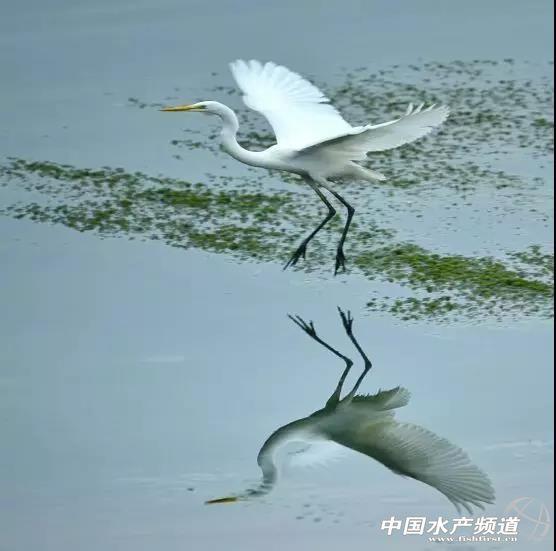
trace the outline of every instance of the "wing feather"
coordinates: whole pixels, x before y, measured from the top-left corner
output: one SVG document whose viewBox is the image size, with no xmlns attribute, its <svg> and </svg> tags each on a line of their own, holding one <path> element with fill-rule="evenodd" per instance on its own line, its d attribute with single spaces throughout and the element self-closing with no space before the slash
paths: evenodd
<svg viewBox="0 0 556 551">
<path fill-rule="evenodd" d="M 375 394 L 357 395 L 353 397 L 352 403 L 357 405 L 368 406 L 374 411 L 381 411 L 399 408 L 405 406 L 409 401 L 411 394 L 407 389 L 398 386 L 392 389 L 380 391 Z"/>
<path fill-rule="evenodd" d="M 381 151 L 396 148 L 414 141 L 425 136 L 445 121 L 449 115 L 449 108 L 445 106 L 437 107 L 433 105 L 425 109 L 422 104 L 415 108 L 410 104 L 405 114 L 400 118 L 380 124 L 353 128 L 349 134 L 318 143 L 298 151 L 299 156 L 319 149 L 347 160 L 365 160 L 368 152 Z"/>
<path fill-rule="evenodd" d="M 264 63 L 254 60 L 249 61 L 237 60 L 229 65 L 236 82 L 243 93 L 243 101 L 250 108 L 264 115 L 274 130 L 278 144 L 287 148 L 298 149 L 351 132 L 352 128 L 329 102 L 328 98 L 315 86 L 297 74 L 284 67 L 271 62 Z"/>
<path fill-rule="evenodd" d="M 482 508 L 484 503 L 493 503 L 495 498 L 494 490 L 488 477 L 483 471 L 473 464 L 467 454 L 460 448 L 420 426 L 388 420 L 377 425 L 376 422 L 368 425 L 361 430 L 348 442 L 341 442 L 345 445 L 374 458 L 398 474 L 414 478 L 435 488 L 446 496 L 460 512 L 462 507 L 472 514 L 471 505 Z"/>
</svg>

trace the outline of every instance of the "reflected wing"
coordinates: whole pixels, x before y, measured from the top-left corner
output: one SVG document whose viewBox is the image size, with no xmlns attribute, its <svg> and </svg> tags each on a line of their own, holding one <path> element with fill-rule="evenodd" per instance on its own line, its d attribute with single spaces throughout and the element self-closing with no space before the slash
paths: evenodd
<svg viewBox="0 0 556 551">
<path fill-rule="evenodd" d="M 405 423 L 401 424 L 392 421 L 379 424 L 369 424 L 357 433 L 353 440 L 344 444 L 379 461 L 393 471 L 404 476 L 408 476 L 432 486 L 445 495 L 460 512 L 462 506 L 472 515 L 471 504 L 483 509 L 483 503 L 493 503 L 495 497 L 493 488 L 486 474 L 473 464 L 465 452 L 445 439 L 419 426 Z"/>
<path fill-rule="evenodd" d="M 264 64 L 254 60 L 248 61 L 238 60 L 230 64 L 231 71 L 239 87 L 243 93 L 243 100 L 247 106 L 263 114 L 274 130 L 278 144 L 287 148 L 297 149 L 351 132 L 352 128 L 343 118 L 319 89 L 299 75 L 282 66 L 269 62 Z"/>
<path fill-rule="evenodd" d="M 380 391 L 373 395 L 357 395 L 353 398 L 352 403 L 361 406 L 367 406 L 374 411 L 381 411 L 399 408 L 405 406 L 409 401 L 411 395 L 407 389 L 399 386 L 389 390 Z"/>
<path fill-rule="evenodd" d="M 348 135 L 340 136 L 324 142 L 315 144 L 298 151 L 300 155 L 311 152 L 316 149 L 325 150 L 329 153 L 350 160 L 364 160 L 368 152 L 389 150 L 410 143 L 426 135 L 446 120 L 449 114 L 449 108 L 445 106 L 436 107 L 432 106 L 423 110 L 421 105 L 414 109 L 410 104 L 405 115 L 400 118 L 385 123 L 355 128 Z"/>
</svg>

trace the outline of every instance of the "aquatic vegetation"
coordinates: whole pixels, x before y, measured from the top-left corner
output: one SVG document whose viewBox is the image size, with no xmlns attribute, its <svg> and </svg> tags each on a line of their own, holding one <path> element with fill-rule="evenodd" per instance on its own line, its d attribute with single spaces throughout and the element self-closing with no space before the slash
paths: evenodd
<svg viewBox="0 0 556 551">
<path fill-rule="evenodd" d="M 357 257 L 357 264 L 370 279 L 378 272 L 384 275 L 388 281 L 400 283 L 418 292 L 424 291 L 431 296 L 421 295 L 395 299 L 390 303 L 382 303 L 382 309 L 398 315 L 406 319 L 415 319 L 459 312 L 469 315 L 480 315 L 487 310 L 493 316 L 499 316 L 510 309 L 523 315 L 548 314 L 546 307 L 553 300 L 553 285 L 551 281 L 553 270 L 545 269 L 542 274 L 535 270 L 538 260 L 537 256 L 529 251 L 509 255 L 514 258 L 518 257 L 523 264 L 532 265 L 535 276 L 529 276 L 499 261 L 486 257 L 473 258 L 460 255 L 443 255 L 432 253 L 414 244 L 400 244 L 369 252 Z M 553 259 L 553 255 L 546 254 L 544 267 L 548 267 L 548 257 Z M 368 306 L 379 307 L 380 301 L 373 301 Z"/>
<path fill-rule="evenodd" d="M 123 236 L 148 240 L 158 240 L 175 247 L 196 248 L 227 254 L 240 259 L 283 262 L 288 256 L 296 238 L 292 236 L 292 228 L 301 235 L 315 224 L 320 215 L 317 207 L 300 209 L 296 206 L 303 201 L 303 193 L 298 191 L 265 191 L 252 182 L 248 189 L 237 189 L 217 183 L 205 184 L 126 171 L 121 168 L 86 169 L 56 163 L 10 159 L 0 167 L 0 182 L 28 192 L 39 192 L 45 201 L 23 200 L 3 209 L 0 213 L 15 218 L 24 218 L 39 222 L 61 224 L 81 232 L 92 231 L 104 236 Z M 553 255 L 544 252 L 537 246 L 524 251 L 512 252 L 504 262 L 490 258 L 438 253 L 414 244 L 400 241 L 393 230 L 380 227 L 366 219 L 354 225 L 352 249 L 353 270 L 372 280 L 379 280 L 397 284 L 414 292 L 410 297 L 379 298 L 368 302 L 370 310 L 387 312 L 405 319 L 449 317 L 487 317 L 505 315 L 526 315 L 551 316 L 553 291 Z M 322 239 L 311 250 L 303 269 L 320 272 L 331 247 Z M 341 225 L 337 221 L 328 231 L 339 231 Z"/>
<path fill-rule="evenodd" d="M 509 60 L 498 61 L 482 60 L 399 66 L 377 71 L 367 68 L 340 72 L 327 87 L 317 82 L 352 123 L 386 120 L 404 112 L 408 102 L 447 103 L 453 112 L 440 133 L 413 145 L 372 155 L 369 162 L 389 178 L 379 185 L 347 183 L 346 197 L 358 208 L 348 252 L 351 272 L 392 286 L 391 296 L 379 296 L 373 284 L 364 300 L 371 311 L 385 312 L 403 319 L 484 319 L 531 316 L 552 317 L 554 255 L 544 244 L 552 223 L 550 167 L 553 148 L 553 111 L 552 66 Z M 214 169 L 199 182 L 150 175 L 121 168 L 88 169 L 52 162 L 9 159 L 0 165 L 0 183 L 18 194 L 19 199 L 1 209 L 0 214 L 94 232 L 102 236 L 124 236 L 131 239 L 156 240 L 174 247 L 203 249 L 243 260 L 285 263 L 295 245 L 323 216 L 319 206 L 295 176 L 240 167 L 231 174 L 229 168 Z M 215 85 L 205 96 L 232 102 L 239 108 L 243 145 L 258 150 L 272 145 L 273 136 L 263 121 L 240 104 L 235 87 Z M 325 259 L 332 255 L 330 234 L 341 232 L 341 218 L 335 218 L 308 251 L 307 260 L 298 269 L 312 272 L 314 277 L 330 276 Z M 179 159 L 195 149 L 206 148 L 221 156 L 215 131 L 193 132 L 185 128 L 181 136 L 170 136 L 171 156 Z M 166 101 L 151 102 L 129 97 L 128 106 L 141 110 L 161 107 Z M 475 248 L 462 254 L 454 244 L 462 231 Z M 516 170 L 527 160 L 527 170 Z M 182 99 L 195 100 L 186 91 Z M 516 236 L 520 246 L 512 245 Z"/>
</svg>

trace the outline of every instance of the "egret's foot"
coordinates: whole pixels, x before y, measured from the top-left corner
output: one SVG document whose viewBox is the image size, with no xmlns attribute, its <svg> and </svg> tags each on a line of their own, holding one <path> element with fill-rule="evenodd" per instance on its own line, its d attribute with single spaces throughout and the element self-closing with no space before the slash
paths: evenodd
<svg viewBox="0 0 556 551">
<path fill-rule="evenodd" d="M 297 315 L 292 315 L 288 314 L 288 317 L 306 333 L 313 338 L 317 338 L 316 330 L 312 321 L 307 322 Z"/>
<path fill-rule="evenodd" d="M 338 249 L 336 256 L 335 268 L 334 275 L 336 275 L 341 272 L 345 272 L 346 270 L 345 262 L 346 262 L 345 256 L 342 249 Z"/>
<path fill-rule="evenodd" d="M 338 311 L 340 315 L 342 322 L 344 328 L 347 334 L 350 335 L 352 334 L 353 318 L 350 311 L 345 312 L 339 307 L 338 306 Z"/>
<path fill-rule="evenodd" d="M 294 253 L 287 263 L 286 264 L 283 269 L 285 270 L 291 266 L 295 266 L 299 259 L 302 258 L 305 260 L 307 243 L 302 243 Z"/>
</svg>

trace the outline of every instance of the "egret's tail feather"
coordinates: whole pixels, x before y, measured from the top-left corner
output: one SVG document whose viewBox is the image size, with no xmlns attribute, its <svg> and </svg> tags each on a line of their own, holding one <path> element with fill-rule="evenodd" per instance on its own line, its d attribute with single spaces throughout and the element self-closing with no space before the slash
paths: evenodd
<svg viewBox="0 0 556 551">
<path fill-rule="evenodd" d="M 367 179 L 371 182 L 379 182 L 387 180 L 387 177 L 381 173 L 377 171 L 373 171 L 369 169 L 363 169 L 365 174 L 365 179 Z"/>
<path fill-rule="evenodd" d="M 378 182 L 384 181 L 387 179 L 386 176 L 379 172 L 361 166 L 352 162 L 353 178 L 368 181 L 373 183 Z"/>
</svg>

